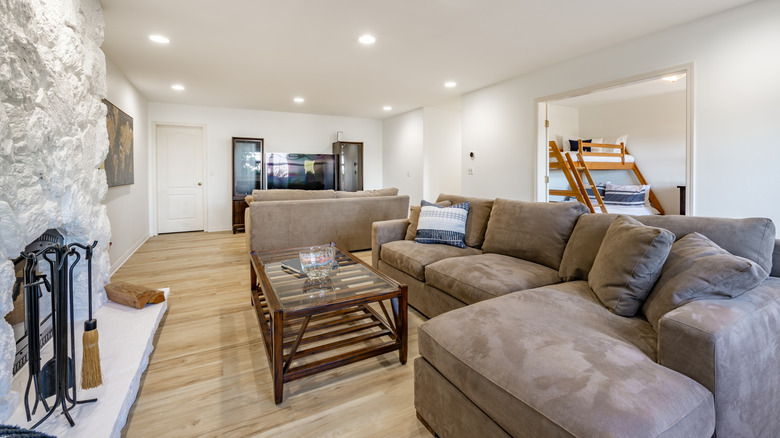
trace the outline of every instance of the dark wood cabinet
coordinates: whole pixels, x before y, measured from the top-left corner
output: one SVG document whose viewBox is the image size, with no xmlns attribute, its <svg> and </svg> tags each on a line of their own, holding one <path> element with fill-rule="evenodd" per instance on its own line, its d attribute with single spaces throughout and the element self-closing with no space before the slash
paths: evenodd
<svg viewBox="0 0 780 438">
<path fill-rule="evenodd" d="M 254 189 L 264 189 L 264 154 L 263 150 L 264 142 L 263 138 L 254 138 L 232 137 L 232 144 L 233 186 L 232 201 L 232 227 L 234 235 L 239 230 L 244 230 L 244 212 L 247 206 L 245 197 L 252 194 Z"/>
<path fill-rule="evenodd" d="M 233 197 L 232 204 L 232 230 L 234 235 L 238 231 L 245 231 L 245 211 L 248 205 L 244 197 Z"/>
<path fill-rule="evenodd" d="M 338 141 L 333 143 L 333 154 L 337 155 L 336 182 L 336 186 L 337 190 L 348 191 L 354 191 L 363 190 L 363 142 L 356 142 Z"/>
</svg>

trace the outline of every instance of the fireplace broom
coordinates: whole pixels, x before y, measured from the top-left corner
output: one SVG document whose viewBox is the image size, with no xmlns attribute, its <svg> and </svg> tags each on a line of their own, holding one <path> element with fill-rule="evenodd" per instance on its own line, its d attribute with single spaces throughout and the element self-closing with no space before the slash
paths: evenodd
<svg viewBox="0 0 780 438">
<path fill-rule="evenodd" d="M 99 343 L 99 339 L 97 327 L 97 321 L 93 319 L 92 306 L 92 251 L 98 242 L 94 242 L 92 246 L 85 247 L 88 270 L 88 314 L 89 318 L 84 322 L 84 331 L 82 340 L 83 346 L 82 376 L 82 381 L 81 385 L 83 389 L 89 389 L 102 385 L 102 374 L 100 362 Z"/>
</svg>

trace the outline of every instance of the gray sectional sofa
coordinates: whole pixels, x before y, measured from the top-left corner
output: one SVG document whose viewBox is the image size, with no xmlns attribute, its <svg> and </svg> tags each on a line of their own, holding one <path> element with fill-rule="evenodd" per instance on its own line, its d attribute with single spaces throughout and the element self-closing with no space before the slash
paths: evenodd
<svg viewBox="0 0 780 438">
<path fill-rule="evenodd" d="M 441 437 L 505 436 L 524 437 L 780 437 L 780 244 L 771 220 L 658 216 L 624 217 L 588 213 L 580 203 L 547 204 L 441 195 L 438 201 L 471 202 L 466 227 L 466 248 L 414 243 L 413 217 L 373 224 L 373 266 L 409 287 L 409 304 L 432 319 L 420 325 L 418 342 L 420 355 L 415 361 L 415 407 L 420 418 Z M 606 289 L 629 290 L 637 286 L 650 291 L 648 296 L 631 302 L 622 295 L 617 303 L 602 295 Z M 621 226 L 649 241 L 651 250 L 638 253 Z M 665 245 L 669 256 L 653 266 L 647 255 Z M 623 260 L 638 256 L 643 262 L 630 265 L 632 272 L 622 273 Z M 619 316 L 627 302 L 637 312 L 631 316 Z M 690 300 L 694 293 L 710 294 L 704 299 Z"/>
<path fill-rule="evenodd" d="M 409 209 L 409 197 L 405 195 L 398 195 L 398 188 L 385 189 L 350 192 L 327 190 L 295 190 L 289 189 L 256 190 L 245 199 L 249 205 L 245 212 L 246 235 L 247 249 L 257 252 L 330 243 L 335 242 L 348 251 L 369 249 L 371 245 L 372 222 L 406 217 Z"/>
</svg>

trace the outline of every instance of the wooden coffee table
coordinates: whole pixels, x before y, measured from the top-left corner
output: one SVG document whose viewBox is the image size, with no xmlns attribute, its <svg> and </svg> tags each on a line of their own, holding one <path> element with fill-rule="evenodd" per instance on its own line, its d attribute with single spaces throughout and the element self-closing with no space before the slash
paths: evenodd
<svg viewBox="0 0 780 438">
<path fill-rule="evenodd" d="M 277 404 L 283 400 L 283 384 L 303 377 L 397 350 L 401 364 L 405 364 L 407 359 L 407 287 L 378 272 L 345 250 L 337 247 L 336 258 L 339 266 L 324 280 L 311 279 L 282 267 L 282 261 L 298 258 L 299 248 L 259 253 L 251 252 L 251 299 L 256 311 L 274 383 L 274 397 Z"/>
</svg>

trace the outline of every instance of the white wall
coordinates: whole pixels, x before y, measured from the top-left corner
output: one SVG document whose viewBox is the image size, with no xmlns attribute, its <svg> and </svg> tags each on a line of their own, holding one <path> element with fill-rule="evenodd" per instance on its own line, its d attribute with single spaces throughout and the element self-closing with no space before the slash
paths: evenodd
<svg viewBox="0 0 780 438">
<path fill-rule="evenodd" d="M 461 184 L 462 175 L 461 162 L 463 157 L 468 155 L 461 153 L 461 136 L 460 123 L 461 113 L 459 109 L 432 107 L 423 107 L 424 126 L 423 177 L 423 198 L 432 202 L 442 193 L 460 194 L 462 189 Z"/>
<path fill-rule="evenodd" d="M 423 109 L 418 109 L 382 121 L 382 139 L 383 151 L 382 155 L 383 179 L 383 185 L 387 187 L 399 187 L 399 193 L 410 195 L 410 205 L 418 205 L 423 198 L 424 140 L 424 116 Z"/>
<path fill-rule="evenodd" d="M 200 125 L 205 127 L 207 150 L 205 158 L 205 180 L 207 207 L 206 230 L 212 232 L 232 229 L 232 137 L 264 138 L 265 152 L 332 153 L 332 142 L 336 141 L 336 131 L 342 131 L 344 141 L 360 141 L 364 143 L 364 189 L 374 189 L 383 188 L 381 121 L 373 119 L 327 116 L 306 114 L 196 106 L 150 102 L 148 115 L 151 125 L 149 134 L 151 167 L 150 172 L 154 176 L 155 124 L 173 124 Z"/>
<path fill-rule="evenodd" d="M 556 141 L 558 147 L 568 150 L 563 143 L 563 136 L 580 136 L 580 109 L 568 107 L 562 105 L 548 104 L 547 120 L 551 123 L 548 130 L 548 141 Z"/>
<path fill-rule="evenodd" d="M 580 108 L 580 136 L 587 138 L 616 136 L 629 134 L 627 145 L 645 179 L 652 185 L 652 189 L 667 214 L 679 214 L 679 192 L 678 185 L 685 185 L 686 131 L 686 95 L 685 90 L 653 96 L 645 97 L 614 103 Z M 598 182 L 610 181 L 616 184 L 638 184 L 630 171 L 594 171 L 594 179 Z"/>
<path fill-rule="evenodd" d="M 104 201 L 111 226 L 111 246 L 109 250 L 112 274 L 149 238 L 149 167 L 147 102 L 116 66 L 106 58 L 107 76 L 107 99 L 133 118 L 134 168 L 134 184 L 109 188 Z"/>
<path fill-rule="evenodd" d="M 776 78 L 780 77 L 780 58 L 776 55 L 780 42 L 780 1 L 760 1 L 587 55 L 463 95 L 463 152 L 482 147 L 485 151 L 477 161 L 491 170 L 463 180 L 463 194 L 490 197 L 500 196 L 526 200 L 535 199 L 537 174 L 544 171 L 544 161 L 537 152 L 535 99 L 689 63 L 693 63 L 693 71 L 689 78 L 693 93 L 694 133 L 693 213 L 697 215 L 734 217 L 763 216 L 780 223 L 780 203 L 769 202 L 768 189 L 780 186 L 780 178 L 775 159 L 764 159 L 751 152 L 757 145 L 759 151 L 774 154 L 780 147 L 780 89 Z"/>
</svg>

